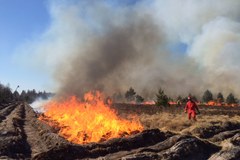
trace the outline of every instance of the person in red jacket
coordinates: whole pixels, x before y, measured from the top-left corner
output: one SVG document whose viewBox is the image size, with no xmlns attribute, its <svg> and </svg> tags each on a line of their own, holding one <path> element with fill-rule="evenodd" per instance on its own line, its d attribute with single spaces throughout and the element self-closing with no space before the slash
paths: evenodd
<svg viewBox="0 0 240 160">
<path fill-rule="evenodd" d="M 200 113 L 197 105 L 192 99 L 189 95 L 188 99 L 188 103 L 187 101 L 185 108 L 185 113 L 188 113 L 188 118 L 190 121 L 192 117 L 195 122 L 196 120 L 196 115 L 198 113 L 199 114 Z M 197 111 L 197 113 L 195 112 Z"/>
</svg>

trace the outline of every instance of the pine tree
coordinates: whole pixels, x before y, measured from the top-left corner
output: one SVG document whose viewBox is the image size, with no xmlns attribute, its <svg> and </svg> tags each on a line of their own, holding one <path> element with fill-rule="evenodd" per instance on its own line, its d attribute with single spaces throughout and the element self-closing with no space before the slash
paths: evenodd
<svg viewBox="0 0 240 160">
<path fill-rule="evenodd" d="M 207 103 L 212 100 L 213 100 L 213 96 L 211 92 L 208 90 L 207 89 L 204 93 L 202 98 L 203 102 Z"/>
<path fill-rule="evenodd" d="M 237 100 L 231 92 L 227 97 L 226 99 L 226 103 L 229 104 L 236 104 L 237 102 Z"/>
<path fill-rule="evenodd" d="M 125 93 L 125 98 L 126 98 L 128 102 L 136 100 L 135 99 L 135 95 L 136 93 L 132 87 L 128 88 L 130 89 Z"/>
<path fill-rule="evenodd" d="M 2 103 L 11 102 L 13 99 L 14 98 L 10 87 L 9 84 L 7 86 L 3 85 L 0 83 L 0 103 Z"/>
<path fill-rule="evenodd" d="M 169 97 L 163 92 L 165 91 L 160 88 L 158 91 L 157 95 L 156 93 L 157 100 L 155 102 L 156 105 L 159 106 L 168 106 L 169 105 L 168 101 L 169 103 Z"/>
<path fill-rule="evenodd" d="M 221 92 L 220 91 L 217 95 L 217 102 L 219 103 L 223 103 L 224 102 L 224 98 Z"/>
<path fill-rule="evenodd" d="M 144 99 L 142 96 L 138 95 L 136 95 L 136 101 L 137 103 L 141 103 L 145 100 Z"/>
</svg>

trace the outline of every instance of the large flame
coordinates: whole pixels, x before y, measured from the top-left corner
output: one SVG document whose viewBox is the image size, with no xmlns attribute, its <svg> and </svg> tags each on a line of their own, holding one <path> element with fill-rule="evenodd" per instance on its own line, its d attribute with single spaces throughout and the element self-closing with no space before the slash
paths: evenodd
<svg viewBox="0 0 240 160">
<path fill-rule="evenodd" d="M 68 140 L 74 143 L 83 144 L 91 142 L 98 142 L 106 140 L 112 138 L 125 136 L 133 133 L 137 131 L 138 132 L 143 130 L 143 127 L 139 121 L 135 116 L 132 120 L 126 120 L 118 117 L 114 110 L 110 109 L 109 105 L 104 103 L 102 94 L 99 92 L 94 93 L 90 92 L 84 95 L 84 101 L 79 101 L 76 97 L 72 97 L 67 100 L 60 102 L 56 101 L 52 101 L 45 105 L 45 109 L 46 111 L 43 116 L 40 116 L 40 119 L 46 121 L 49 125 L 53 125 L 60 129 L 59 134 Z"/>
</svg>

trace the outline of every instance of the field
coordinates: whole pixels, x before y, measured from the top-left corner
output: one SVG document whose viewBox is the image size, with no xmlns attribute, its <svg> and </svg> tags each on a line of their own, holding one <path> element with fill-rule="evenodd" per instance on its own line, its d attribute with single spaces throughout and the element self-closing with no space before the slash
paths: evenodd
<svg viewBox="0 0 240 160">
<path fill-rule="evenodd" d="M 197 122 L 187 120 L 187 116 L 183 111 L 183 107 L 177 106 L 163 107 L 159 107 L 152 105 L 142 105 L 116 104 L 111 107 L 116 110 L 120 117 L 128 118 L 131 115 L 137 115 L 144 126 L 145 130 L 143 132 L 131 135 L 127 137 L 111 139 L 111 140 L 99 143 L 94 143 L 82 145 L 72 144 L 57 134 L 57 130 L 38 120 L 38 116 L 28 104 L 21 102 L 13 102 L 15 103 L 4 104 L 0 105 L 0 159 L 92 159 L 127 159 L 131 160 L 146 159 L 166 159 L 171 160 L 186 159 L 203 160 L 207 159 L 214 160 L 234 160 L 240 159 L 240 107 L 217 107 L 199 106 L 201 114 L 197 116 Z"/>
</svg>

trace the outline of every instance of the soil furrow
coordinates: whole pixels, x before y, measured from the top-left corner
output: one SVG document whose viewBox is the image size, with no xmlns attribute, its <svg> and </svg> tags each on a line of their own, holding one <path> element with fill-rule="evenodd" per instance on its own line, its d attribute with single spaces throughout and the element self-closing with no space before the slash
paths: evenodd
<svg viewBox="0 0 240 160">
<path fill-rule="evenodd" d="M 29 159 L 30 157 L 31 148 L 30 147 L 26 141 L 26 137 L 25 133 L 23 129 L 24 124 L 25 112 L 23 104 L 18 104 L 15 108 L 6 118 L 0 125 L 0 131 L 1 129 L 0 136 L 0 142 L 1 140 L 0 147 L 0 158 L 9 157 L 7 158 L 22 159 Z"/>
<path fill-rule="evenodd" d="M 17 104 L 12 104 L 8 106 L 6 106 L 2 109 L 0 111 L 0 123 L 5 119 L 6 119 L 7 116 L 11 114 L 12 111 L 16 108 Z"/>
<path fill-rule="evenodd" d="M 53 133 L 53 130 L 47 125 L 37 119 L 37 115 L 36 114 L 31 107 L 27 104 L 24 105 L 25 109 L 26 116 L 25 121 L 24 130 L 26 134 L 26 139 L 29 144 L 31 147 L 31 155 L 32 157 L 37 154 L 48 151 L 50 149 L 69 142 L 62 138 L 60 136 L 55 133 Z"/>
</svg>

